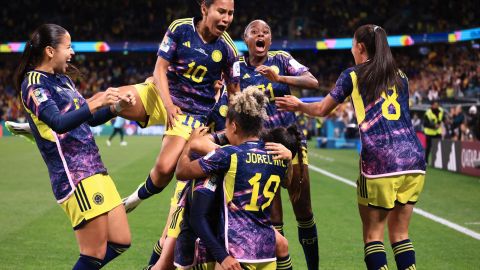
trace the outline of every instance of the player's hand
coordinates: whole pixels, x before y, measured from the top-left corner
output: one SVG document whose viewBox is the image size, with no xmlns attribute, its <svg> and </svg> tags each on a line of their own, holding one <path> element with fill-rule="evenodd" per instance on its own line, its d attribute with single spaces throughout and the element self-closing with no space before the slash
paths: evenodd
<svg viewBox="0 0 480 270">
<path fill-rule="evenodd" d="M 222 261 L 221 265 L 224 270 L 242 270 L 242 269 L 239 262 L 234 258 L 232 256 L 228 256 Z"/>
<path fill-rule="evenodd" d="M 265 77 L 269 80 L 273 82 L 279 82 L 280 78 L 280 76 L 270 67 L 263 65 L 259 66 L 255 69 L 258 73 L 259 73 Z"/>
<path fill-rule="evenodd" d="M 178 115 L 179 115 L 183 114 L 180 108 L 173 104 L 166 106 L 167 117 L 167 121 L 166 126 L 167 124 L 167 130 L 172 129 L 175 127 L 175 123 L 178 119 Z"/>
<path fill-rule="evenodd" d="M 125 94 L 126 95 L 120 96 L 119 106 L 122 108 L 124 108 L 128 107 L 133 106 L 136 104 L 136 100 L 134 95 L 133 95 L 130 91 Z"/>
<path fill-rule="evenodd" d="M 224 85 L 222 80 L 216 80 L 214 83 L 214 87 L 215 93 L 217 93 L 222 90 L 223 86 Z"/>
<path fill-rule="evenodd" d="M 120 98 L 119 89 L 117 88 L 109 87 L 104 93 L 104 94 L 99 97 L 99 102 L 100 102 L 102 107 L 105 106 L 109 106 L 114 104 L 120 100 Z"/>
<path fill-rule="evenodd" d="M 273 155 L 273 159 L 276 160 L 292 160 L 292 152 L 288 149 L 282 144 L 278 143 L 268 142 L 265 144 L 265 148 L 268 150 L 267 153 Z"/>
<path fill-rule="evenodd" d="M 300 111 L 300 108 L 303 102 L 296 97 L 291 95 L 286 95 L 282 97 L 276 97 L 275 102 L 275 104 L 280 111 Z"/>
</svg>

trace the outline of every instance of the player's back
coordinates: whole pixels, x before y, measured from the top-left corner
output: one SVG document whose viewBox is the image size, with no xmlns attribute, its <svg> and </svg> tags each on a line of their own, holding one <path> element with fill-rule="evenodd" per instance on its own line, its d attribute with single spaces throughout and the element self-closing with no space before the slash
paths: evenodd
<svg viewBox="0 0 480 270">
<path fill-rule="evenodd" d="M 227 146 L 224 151 L 231 151 L 230 160 L 230 167 L 225 176 L 223 190 L 223 195 L 226 205 L 223 213 L 223 221 L 226 229 L 223 236 L 228 244 L 229 252 L 240 261 L 252 261 L 275 259 L 275 235 L 269 220 L 270 214 L 270 206 L 280 182 L 286 176 L 287 164 L 284 160 L 274 160 L 272 155 L 267 154 L 264 143 L 259 141 L 250 141 L 237 146 Z"/>
<path fill-rule="evenodd" d="M 409 103 L 408 80 L 404 73 L 399 70 L 398 74 L 402 82 L 400 87 L 391 87 L 373 102 L 368 102 L 366 96 L 365 91 L 359 90 L 357 75 L 355 68 L 350 68 L 343 72 L 338 81 L 335 89 L 330 93 L 337 101 L 342 100 L 344 95 L 351 95 L 351 97 L 354 108 L 361 137 L 362 146 L 361 157 L 362 173 L 367 177 L 371 178 L 410 173 L 425 173 L 424 151 L 412 127 L 409 109 Z M 349 91 L 338 90 L 343 87 Z"/>
</svg>

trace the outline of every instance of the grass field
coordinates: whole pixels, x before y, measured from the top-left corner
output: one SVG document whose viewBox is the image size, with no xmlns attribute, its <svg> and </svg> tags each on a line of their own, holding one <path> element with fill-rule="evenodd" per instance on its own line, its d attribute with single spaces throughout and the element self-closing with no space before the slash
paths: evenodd
<svg viewBox="0 0 480 270">
<path fill-rule="evenodd" d="M 46 168 L 36 146 L 16 137 L 5 137 L 0 139 L 0 269 L 70 269 L 78 256 L 78 249 L 68 220 L 60 207 L 56 205 L 50 186 Z M 361 235 L 361 225 L 357 210 L 355 188 L 314 171 L 310 171 L 313 207 L 318 227 L 321 269 L 363 269 L 363 245 Z M 480 241 L 414 213 L 410 236 L 414 243 L 419 269 L 480 269 Z M 423 193 L 417 206 L 421 209 L 474 231 L 480 234 L 480 179 L 429 168 Z M 105 138 L 99 137 L 97 141 L 101 150 L 102 157 L 122 196 L 129 195 L 145 177 L 152 166 L 161 144 L 161 137 L 128 137 L 129 146 L 121 148 L 116 141 L 111 147 L 105 147 Z M 133 238 L 132 247 L 121 257 L 105 267 L 105 269 L 142 269 L 148 260 L 154 243 L 161 234 L 169 207 L 169 199 L 175 185 L 169 185 L 168 189 L 145 202 L 128 216 Z M 353 150 L 334 150 L 316 149 L 312 143 L 309 150 L 311 164 L 336 175 L 354 181 L 358 173 L 358 155 Z M 297 240 L 296 223 L 286 195 L 284 201 L 285 232 L 288 239 L 295 269 L 306 269 L 302 249 Z M 386 241 L 390 269 L 396 269 L 392 253 L 387 239 Z"/>
</svg>

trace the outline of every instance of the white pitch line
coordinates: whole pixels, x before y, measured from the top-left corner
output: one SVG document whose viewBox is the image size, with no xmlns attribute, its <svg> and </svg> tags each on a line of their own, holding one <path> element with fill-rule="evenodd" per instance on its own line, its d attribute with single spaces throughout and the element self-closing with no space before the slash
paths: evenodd
<svg viewBox="0 0 480 270">
<path fill-rule="evenodd" d="M 424 217 L 446 226 L 459 232 L 478 240 L 480 240 L 480 233 L 471 230 L 445 219 L 432 214 L 416 207 L 415 206 L 414 212 Z M 356 187 L 356 183 L 352 181 L 317 167 L 313 165 L 309 164 L 309 168 L 317 172 L 339 181 L 353 187 Z"/>
</svg>

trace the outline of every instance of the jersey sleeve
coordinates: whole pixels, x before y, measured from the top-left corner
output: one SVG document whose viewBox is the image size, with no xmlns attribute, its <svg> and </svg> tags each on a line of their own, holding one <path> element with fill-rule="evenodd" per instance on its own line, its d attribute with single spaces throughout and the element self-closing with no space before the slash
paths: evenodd
<svg viewBox="0 0 480 270">
<path fill-rule="evenodd" d="M 284 55 L 282 52 L 281 57 L 282 57 L 282 61 L 285 66 L 286 75 L 289 76 L 299 76 L 308 71 L 309 69 L 305 66 L 301 64 L 295 59 L 290 55 L 286 53 Z"/>
<path fill-rule="evenodd" d="M 216 173 L 218 174 L 222 174 L 222 173 L 227 171 L 229 167 L 230 161 L 230 154 L 227 153 L 224 148 L 219 148 L 211 152 L 204 157 L 200 159 L 199 158 L 199 163 L 202 169 L 207 175 L 211 175 Z"/>
<path fill-rule="evenodd" d="M 183 28 L 181 27 L 174 27 L 172 26 L 176 23 L 174 22 L 168 29 L 160 45 L 158 50 L 157 55 L 170 62 L 171 62 L 175 55 L 177 48 L 177 44 L 181 43 L 180 42 L 180 38 L 181 34 L 180 34 Z"/>
<path fill-rule="evenodd" d="M 22 98 L 26 108 L 31 112 L 37 117 L 39 117 L 43 110 L 44 110 L 50 106 L 56 105 L 54 100 L 52 100 L 50 92 L 45 86 L 39 85 L 32 85 L 27 88 L 22 95 Z"/>
<path fill-rule="evenodd" d="M 225 82 L 228 84 L 236 84 L 240 82 L 240 67 L 238 59 L 239 54 L 237 48 L 235 44 L 231 38 L 225 33 L 222 37 L 225 42 L 226 57 L 227 57 L 223 71 L 225 78 Z"/>
<path fill-rule="evenodd" d="M 346 98 L 352 94 L 353 88 L 352 77 L 351 79 L 350 73 L 353 70 L 348 69 L 344 71 L 343 71 L 337 80 L 336 83 L 335 87 L 329 93 L 332 98 L 338 103 L 343 103 Z"/>
</svg>

